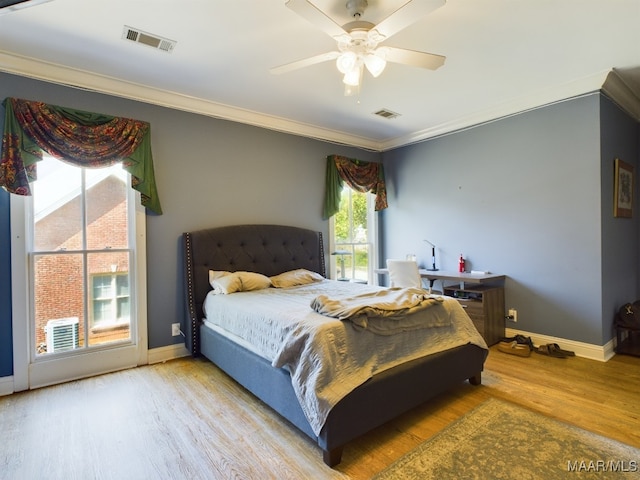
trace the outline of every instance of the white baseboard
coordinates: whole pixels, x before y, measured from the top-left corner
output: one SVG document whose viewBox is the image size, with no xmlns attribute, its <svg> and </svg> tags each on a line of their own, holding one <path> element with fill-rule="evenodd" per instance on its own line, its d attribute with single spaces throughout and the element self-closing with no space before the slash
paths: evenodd
<svg viewBox="0 0 640 480">
<path fill-rule="evenodd" d="M 518 334 L 530 337 L 535 345 L 542 345 L 552 343 L 557 343 L 561 348 L 572 351 L 578 356 L 594 360 L 606 362 L 615 355 L 615 345 L 614 338 L 604 345 L 596 345 L 555 337 L 528 332 L 510 328 L 505 328 L 505 337 L 511 337 Z"/>
<path fill-rule="evenodd" d="M 9 376 L 5 377 L 0 377 L 0 396 L 3 396 L 8 395 L 14 393 L 14 383 L 13 376 Z"/>
<path fill-rule="evenodd" d="M 187 356 L 191 354 L 184 344 L 174 344 L 169 346 L 160 347 L 148 350 L 148 364 L 161 363 L 170 360 Z"/>
</svg>

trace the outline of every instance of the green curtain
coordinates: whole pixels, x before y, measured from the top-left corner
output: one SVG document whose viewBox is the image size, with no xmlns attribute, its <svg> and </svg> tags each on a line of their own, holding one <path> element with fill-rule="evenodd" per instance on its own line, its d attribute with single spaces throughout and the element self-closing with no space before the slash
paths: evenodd
<svg viewBox="0 0 640 480">
<path fill-rule="evenodd" d="M 370 192 L 376 195 L 375 202 L 375 212 L 387 208 L 387 196 L 383 165 L 375 162 L 368 162 L 336 155 L 327 156 L 325 201 L 323 211 L 323 219 L 328 219 L 339 211 L 342 187 L 346 184 L 354 190 L 365 193 Z"/>
<path fill-rule="evenodd" d="M 3 103 L 5 110 L 5 120 L 0 159 L 0 185 L 13 194 L 31 195 L 29 183 L 37 178 L 36 165 L 42 158 L 43 152 L 66 162 L 85 168 L 105 167 L 121 162 L 124 169 L 132 176 L 132 187 L 140 192 L 143 206 L 158 214 L 162 213 L 156 187 L 151 148 L 150 127 L 148 123 L 136 120 L 99 114 L 15 98 L 6 98 Z"/>
</svg>

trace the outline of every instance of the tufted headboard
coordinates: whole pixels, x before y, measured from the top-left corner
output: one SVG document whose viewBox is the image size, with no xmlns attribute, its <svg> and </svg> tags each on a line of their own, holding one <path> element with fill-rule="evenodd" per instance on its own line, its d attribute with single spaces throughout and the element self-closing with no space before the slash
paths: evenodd
<svg viewBox="0 0 640 480">
<path fill-rule="evenodd" d="M 220 227 L 183 233 L 184 272 L 186 313 L 186 346 L 193 355 L 199 354 L 199 328 L 203 315 L 202 307 L 205 297 L 211 288 L 208 279 L 208 270 L 243 271 L 256 272 L 271 276 L 299 268 L 311 270 L 326 276 L 322 233 L 298 227 L 275 225 L 238 225 Z"/>
</svg>

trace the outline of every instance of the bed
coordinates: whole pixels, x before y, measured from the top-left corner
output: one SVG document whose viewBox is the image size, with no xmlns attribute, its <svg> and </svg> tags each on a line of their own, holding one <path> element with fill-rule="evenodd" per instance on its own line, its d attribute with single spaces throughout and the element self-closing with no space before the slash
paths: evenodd
<svg viewBox="0 0 640 480">
<path fill-rule="evenodd" d="M 481 374 L 488 350 L 482 340 L 470 342 L 420 356 L 376 372 L 328 407 L 319 427 L 315 419 L 310 420 L 305 402 L 299 398 L 300 387 L 294 389 L 290 365 L 275 367 L 273 361 L 231 334 L 205 320 L 205 304 L 211 290 L 210 271 L 255 272 L 271 277 L 300 269 L 326 277 L 322 232 L 291 226 L 273 225 L 234 225 L 183 233 L 185 297 L 187 321 L 186 346 L 194 356 L 203 355 L 296 427 L 317 442 L 323 453 L 323 461 L 332 467 L 341 461 L 343 449 L 348 442 L 466 380 L 475 385 L 481 384 Z M 343 282 L 323 280 L 329 287 L 365 288 Z M 446 308 L 459 308 L 463 316 L 468 319 L 457 302 L 451 301 Z M 276 292 L 271 288 L 263 293 L 273 296 Z M 344 330 L 351 336 L 353 328 L 345 326 Z M 219 296 L 229 300 L 236 294 Z"/>
</svg>

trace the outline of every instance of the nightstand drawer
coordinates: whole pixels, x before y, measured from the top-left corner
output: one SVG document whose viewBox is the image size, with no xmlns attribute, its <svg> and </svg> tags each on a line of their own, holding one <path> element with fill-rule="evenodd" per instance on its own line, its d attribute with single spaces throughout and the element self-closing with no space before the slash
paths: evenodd
<svg viewBox="0 0 640 480">
<path fill-rule="evenodd" d="M 485 313 L 484 310 L 483 302 L 475 300 L 458 299 L 458 301 L 468 315 L 482 315 Z"/>
</svg>

